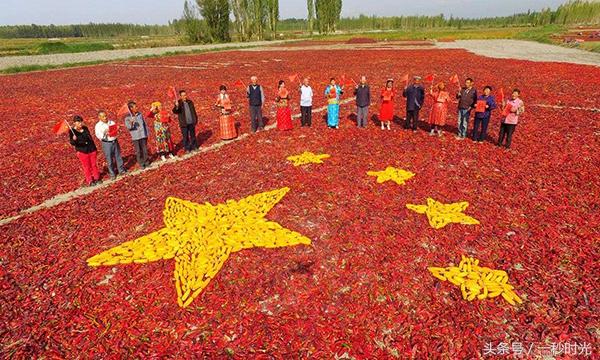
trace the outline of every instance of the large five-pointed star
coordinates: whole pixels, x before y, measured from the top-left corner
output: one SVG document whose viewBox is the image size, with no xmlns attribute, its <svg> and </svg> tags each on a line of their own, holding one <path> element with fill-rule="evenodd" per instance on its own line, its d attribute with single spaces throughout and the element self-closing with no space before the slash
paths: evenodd
<svg viewBox="0 0 600 360">
<path fill-rule="evenodd" d="M 399 185 L 404 185 L 408 179 L 409 180 L 416 175 L 412 172 L 401 169 L 396 168 L 389 166 L 383 171 L 371 171 L 367 172 L 368 177 L 369 176 L 377 177 L 377 182 L 381 184 L 387 181 L 393 181 Z"/>
<path fill-rule="evenodd" d="M 164 228 L 132 241 L 127 242 L 103 252 L 87 260 L 88 266 L 96 266 L 135 263 L 143 263 L 165 259 L 175 259 L 175 269 L 174 273 L 178 302 L 181 307 L 187 307 L 200 293 L 221 268 L 231 253 L 254 247 L 263 247 L 272 248 L 311 243 L 310 239 L 298 233 L 284 228 L 277 223 L 266 220 L 265 216 L 288 192 L 290 188 L 283 188 L 278 190 L 257 194 L 238 201 L 229 200 L 224 204 L 213 205 L 206 203 L 202 205 L 174 198 L 167 198 L 164 213 Z"/>
<path fill-rule="evenodd" d="M 440 229 L 450 223 L 457 223 L 471 225 L 479 224 L 479 221 L 462 213 L 469 206 L 469 202 L 461 202 L 448 204 L 444 204 L 428 197 L 427 201 L 427 205 L 420 205 L 406 204 L 407 208 L 420 214 L 426 214 L 430 225 L 431 226 L 436 229 Z"/>
<path fill-rule="evenodd" d="M 304 152 L 303 154 L 297 155 L 287 157 L 287 160 L 291 162 L 296 166 L 300 166 L 314 163 L 319 164 L 323 163 L 322 160 L 331 157 L 327 154 L 315 154 L 311 152 Z"/>
</svg>

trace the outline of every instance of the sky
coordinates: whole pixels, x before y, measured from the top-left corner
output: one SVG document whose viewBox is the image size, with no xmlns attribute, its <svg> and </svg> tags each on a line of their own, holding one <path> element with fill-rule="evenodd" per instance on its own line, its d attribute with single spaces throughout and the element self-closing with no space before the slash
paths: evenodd
<svg viewBox="0 0 600 360">
<path fill-rule="evenodd" d="M 95 22 L 112 22 L 150 24 L 165 24 L 170 20 L 179 17 L 182 12 L 184 0 L 35 0 L 0 0 L 2 7 L 0 14 L 0 25 L 31 24 L 73 24 Z M 375 15 L 434 15 L 442 13 L 448 16 L 463 17 L 481 17 L 510 15 L 517 12 L 525 12 L 529 9 L 536 10 L 546 7 L 555 8 L 566 1 L 559 0 L 451 0 L 343 0 L 342 16 Z M 306 0 L 280 0 L 280 18 L 306 18 Z"/>
</svg>

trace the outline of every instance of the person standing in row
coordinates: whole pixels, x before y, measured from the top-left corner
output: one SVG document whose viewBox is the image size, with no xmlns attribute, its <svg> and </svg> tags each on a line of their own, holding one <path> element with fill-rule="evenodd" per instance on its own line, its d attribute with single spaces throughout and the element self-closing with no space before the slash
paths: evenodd
<svg viewBox="0 0 600 360">
<path fill-rule="evenodd" d="M 76 115 L 73 118 L 73 126 L 69 132 L 69 143 L 74 146 L 77 156 L 81 163 L 83 169 L 86 185 L 91 186 L 101 183 L 99 172 L 97 165 L 97 149 L 92 137 L 88 129 L 84 124 L 82 116 Z"/>
<path fill-rule="evenodd" d="M 382 101 L 379 115 L 379 119 L 381 123 L 381 130 L 391 130 L 391 122 L 394 116 L 394 100 L 396 95 L 396 91 L 394 89 L 394 82 L 392 79 L 388 79 L 384 88 L 381 93 L 381 101 Z"/>
<path fill-rule="evenodd" d="M 360 83 L 356 87 L 354 93 L 356 97 L 357 115 L 357 127 L 362 128 L 366 128 L 368 120 L 369 107 L 371 103 L 371 94 L 369 85 L 367 84 L 367 80 L 366 76 L 361 76 Z"/>
<path fill-rule="evenodd" d="M 125 127 L 129 130 L 136 154 L 137 161 L 141 168 L 144 169 L 150 165 L 147 147 L 147 140 L 149 133 L 147 125 L 143 116 L 138 110 L 137 104 L 133 101 L 129 101 L 127 105 L 129 110 L 129 115 L 126 116 L 125 121 Z"/>
<path fill-rule="evenodd" d="M 429 122 L 431 127 L 430 134 L 432 136 L 436 134 L 436 131 L 438 136 L 442 136 L 442 127 L 446 124 L 446 120 L 448 111 L 448 106 L 450 102 L 450 97 L 449 93 L 445 89 L 445 82 L 440 82 L 437 86 L 437 90 L 434 91 L 432 87 L 429 95 L 431 96 L 434 102 L 430 114 L 429 118 Z"/>
<path fill-rule="evenodd" d="M 504 145 L 508 150 L 511 145 L 513 135 L 519 120 L 519 116 L 525 112 L 524 102 L 520 98 L 520 89 L 514 89 L 512 93 L 511 98 L 504 106 L 503 118 L 499 133 L 498 146 L 503 146 L 504 140 L 506 137 L 506 142 Z"/>
<path fill-rule="evenodd" d="M 425 98 L 425 90 L 421 84 L 422 78 L 419 76 L 415 76 L 412 84 L 406 87 L 403 92 L 403 97 L 405 97 L 407 102 L 406 105 L 406 110 L 405 129 L 411 129 L 416 132 L 419 119 L 419 113 L 421 109 L 424 104 Z"/>
<path fill-rule="evenodd" d="M 289 92 L 286 87 L 284 79 L 278 82 L 278 90 L 276 96 L 277 112 L 276 116 L 277 122 L 277 126 L 278 130 L 284 131 L 293 129 L 291 108 L 289 104 L 290 96 Z"/>
<path fill-rule="evenodd" d="M 220 136 L 222 140 L 229 140 L 233 139 L 237 137 L 237 130 L 235 125 L 235 121 L 232 114 L 233 110 L 232 102 L 228 93 L 227 92 L 227 88 L 224 84 L 219 87 L 220 92 L 215 105 L 220 109 L 221 115 L 219 119 L 220 127 Z"/>
<path fill-rule="evenodd" d="M 311 127 L 312 123 L 312 112 L 313 90 L 309 84 L 309 78 L 304 78 L 299 90 L 300 94 L 301 118 L 301 127 Z"/>
<path fill-rule="evenodd" d="M 494 98 L 491 94 L 492 89 L 491 86 L 486 86 L 483 91 L 483 94 L 478 97 L 475 109 L 474 124 L 472 135 L 472 140 L 478 143 L 482 143 L 487 136 L 487 131 L 489 123 L 491 117 L 491 113 L 497 106 Z"/>
<path fill-rule="evenodd" d="M 331 78 L 330 83 L 325 90 L 325 96 L 328 102 L 327 113 L 327 124 L 329 128 L 335 129 L 339 129 L 339 106 L 340 98 L 343 93 L 343 88 L 337 85 L 335 78 Z"/>
<path fill-rule="evenodd" d="M 264 129 L 263 117 L 262 112 L 262 107 L 264 103 L 265 99 L 264 91 L 262 87 L 258 83 L 258 78 L 255 76 L 251 76 L 251 83 L 247 89 L 247 94 L 249 101 L 249 105 L 251 121 L 251 130 L 253 134 L 258 131 Z"/>
<path fill-rule="evenodd" d="M 477 99 L 477 90 L 473 87 L 474 83 L 473 79 L 467 78 L 465 81 L 465 86 L 459 90 L 456 97 L 458 100 L 458 127 L 457 140 L 463 140 L 467 135 L 468 125 L 470 117 L 471 112 L 475 107 Z"/>
<path fill-rule="evenodd" d="M 117 138 L 118 125 L 113 120 L 109 120 L 105 111 L 101 109 L 98 113 L 98 121 L 95 127 L 95 136 L 101 141 L 102 149 L 106 159 L 108 171 L 111 180 L 116 178 L 116 173 L 114 167 L 114 162 L 116 162 L 117 169 L 120 175 L 126 173 L 122 159 L 120 145 Z"/>
<path fill-rule="evenodd" d="M 161 157 L 162 161 L 167 161 L 166 156 L 169 156 L 171 159 L 174 158 L 174 147 L 170 130 L 171 116 L 167 111 L 162 110 L 162 104 L 159 102 L 152 102 L 150 110 L 146 117 L 154 119 L 154 128 L 157 152 Z"/>
<path fill-rule="evenodd" d="M 191 152 L 198 149 L 198 145 L 196 137 L 196 126 L 198 122 L 198 119 L 194 103 L 189 99 L 185 90 L 181 90 L 179 93 L 179 99 L 175 101 L 175 104 L 172 112 L 178 115 L 178 120 L 182 135 L 183 141 L 182 139 L 184 150 L 187 152 Z"/>
</svg>

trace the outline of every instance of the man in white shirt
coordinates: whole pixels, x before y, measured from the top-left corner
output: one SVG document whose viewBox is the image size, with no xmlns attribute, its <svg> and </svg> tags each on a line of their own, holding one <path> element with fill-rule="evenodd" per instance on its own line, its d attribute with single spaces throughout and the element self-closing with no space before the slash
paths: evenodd
<svg viewBox="0 0 600 360">
<path fill-rule="evenodd" d="M 309 84 L 309 79 L 304 77 L 303 83 L 300 87 L 300 94 L 301 116 L 301 127 L 308 126 L 306 127 L 311 127 L 312 123 L 312 107 L 313 91 Z"/>
<path fill-rule="evenodd" d="M 113 157 L 116 162 L 117 167 L 120 174 L 126 174 L 121 154 L 120 146 L 117 139 L 117 126 L 115 122 L 111 120 L 108 120 L 106 112 L 103 110 L 98 111 L 98 120 L 99 120 L 95 126 L 95 136 L 101 141 L 102 149 L 106 159 L 109 174 L 111 179 L 116 179 L 116 174 L 113 168 Z"/>
</svg>

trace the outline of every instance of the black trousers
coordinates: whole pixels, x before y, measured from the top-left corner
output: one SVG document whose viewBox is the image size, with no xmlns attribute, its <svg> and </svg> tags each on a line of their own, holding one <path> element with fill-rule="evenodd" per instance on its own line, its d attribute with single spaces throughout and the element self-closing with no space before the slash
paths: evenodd
<svg viewBox="0 0 600 360">
<path fill-rule="evenodd" d="M 310 127 L 312 124 L 312 106 L 301 106 L 301 126 L 306 126 Z"/>
<path fill-rule="evenodd" d="M 498 142 L 498 146 L 502 146 L 505 138 L 506 138 L 506 142 L 505 146 L 506 148 L 510 148 L 512 140 L 513 135 L 517 125 L 515 124 L 510 124 L 502 123 L 500 129 Z"/>
<path fill-rule="evenodd" d="M 418 110 L 407 110 L 405 124 L 405 128 L 407 129 L 411 128 L 416 131 L 419 119 L 419 115 L 420 109 L 416 109 Z"/>
<path fill-rule="evenodd" d="M 186 151 L 192 151 L 197 149 L 198 147 L 195 130 L 195 124 L 190 124 L 185 127 L 181 127 L 183 142 L 183 146 Z"/>
</svg>

